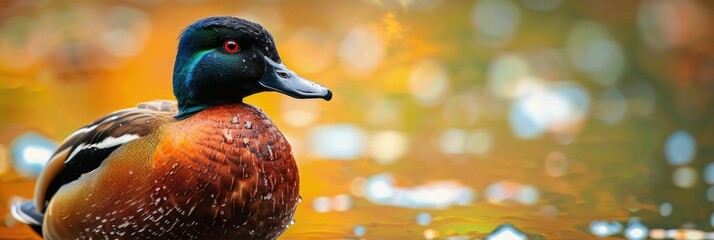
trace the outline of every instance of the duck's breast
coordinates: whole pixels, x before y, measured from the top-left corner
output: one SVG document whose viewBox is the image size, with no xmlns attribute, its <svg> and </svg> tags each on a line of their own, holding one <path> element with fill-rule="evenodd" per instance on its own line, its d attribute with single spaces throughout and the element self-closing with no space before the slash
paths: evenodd
<svg viewBox="0 0 714 240">
<path fill-rule="evenodd" d="M 260 109 L 244 104 L 237 104 L 209 108 L 189 118 L 167 125 L 152 161 L 154 169 L 150 177 L 156 183 L 149 193 L 155 207 L 166 206 L 175 208 L 172 215 L 194 230 L 196 237 L 255 238 L 275 238 L 290 224 L 296 205 L 299 200 L 299 180 L 297 168 L 288 142 L 270 119 Z"/>
</svg>

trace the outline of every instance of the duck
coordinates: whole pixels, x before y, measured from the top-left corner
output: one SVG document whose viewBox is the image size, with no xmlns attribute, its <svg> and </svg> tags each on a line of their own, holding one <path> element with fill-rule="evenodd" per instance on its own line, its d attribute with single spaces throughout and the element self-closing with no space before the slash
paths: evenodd
<svg viewBox="0 0 714 240">
<path fill-rule="evenodd" d="M 278 92 L 297 99 L 332 99 L 332 92 L 324 86 L 301 77 L 284 65 L 278 53 L 271 33 L 259 24 L 232 16 L 217 16 L 201 19 L 191 24 L 180 33 L 172 80 L 173 90 L 176 101 L 158 100 L 138 104 L 136 107 L 120 110 L 103 117 L 69 135 L 58 147 L 37 180 L 34 199 L 13 203 L 11 213 L 16 219 L 29 225 L 45 239 L 277 239 L 293 222 L 293 216 L 300 200 L 298 168 L 289 143 L 271 119 L 259 108 L 243 102 L 244 97 L 263 92 Z"/>
</svg>

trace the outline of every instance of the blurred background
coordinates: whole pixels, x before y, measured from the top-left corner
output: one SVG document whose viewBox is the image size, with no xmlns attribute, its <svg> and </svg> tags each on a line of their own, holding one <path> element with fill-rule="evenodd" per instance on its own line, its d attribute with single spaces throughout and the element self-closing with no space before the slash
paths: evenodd
<svg viewBox="0 0 714 240">
<path fill-rule="evenodd" d="M 660 0 L 627 1 L 503 0 L 445 1 L 439 0 L 269 1 L 151 0 L 77 1 L 0 1 L 0 239 L 35 239 L 33 232 L 7 214 L 10 202 L 33 196 L 34 180 L 59 141 L 76 129 L 112 111 L 155 99 L 172 99 L 171 76 L 179 32 L 195 20 L 212 15 L 232 15 L 256 21 L 273 33 L 284 62 L 293 70 L 334 90 L 334 101 L 298 101 L 274 92 L 247 97 L 246 101 L 265 110 L 292 143 L 301 174 L 303 200 L 284 239 L 324 239 L 347 238 L 382 239 L 646 239 L 714 239 L 714 14 L 714 1 Z"/>
</svg>

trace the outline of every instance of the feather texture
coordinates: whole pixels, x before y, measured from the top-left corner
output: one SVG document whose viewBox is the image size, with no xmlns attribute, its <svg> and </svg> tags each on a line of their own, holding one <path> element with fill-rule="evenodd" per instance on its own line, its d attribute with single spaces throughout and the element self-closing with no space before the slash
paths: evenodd
<svg viewBox="0 0 714 240">
<path fill-rule="evenodd" d="M 138 134 L 143 137 L 118 145 L 113 154 L 87 148 L 78 152 L 68 163 L 79 161 L 100 152 L 105 156 L 100 166 L 58 187 L 57 194 L 49 195 L 43 227 L 46 239 L 85 239 L 101 237 L 143 239 L 275 239 L 289 226 L 299 199 L 299 182 L 298 171 L 289 144 L 270 119 L 260 109 L 240 103 L 211 107 L 183 120 L 172 119 L 169 112 L 158 112 L 154 110 L 138 109 L 117 112 L 117 118 L 111 118 L 113 125 L 99 120 L 99 126 L 83 134 L 90 134 L 102 129 L 117 129 L 116 121 L 123 122 L 122 127 L 134 124 L 133 131 L 124 131 L 120 134 Z M 90 138 L 91 142 L 77 141 L 67 152 L 82 146 L 110 146 L 106 140 Z M 71 169 L 85 172 L 87 168 L 64 167 L 60 175 Z M 113 134 L 105 133 L 103 139 L 110 139 Z M 62 181 L 54 181 L 48 186 L 52 186 Z"/>
<path fill-rule="evenodd" d="M 63 142 L 53 155 L 47 165 L 49 171 L 44 171 L 38 180 L 35 197 L 35 203 L 38 210 L 42 211 L 50 200 L 60 187 L 77 179 L 82 175 L 95 169 L 115 150 L 130 141 L 144 136 L 152 132 L 157 124 L 167 121 L 173 115 L 177 113 L 176 103 L 172 101 L 153 101 L 140 104 L 135 108 L 120 110 L 106 116 L 76 131 L 67 138 Z"/>
</svg>

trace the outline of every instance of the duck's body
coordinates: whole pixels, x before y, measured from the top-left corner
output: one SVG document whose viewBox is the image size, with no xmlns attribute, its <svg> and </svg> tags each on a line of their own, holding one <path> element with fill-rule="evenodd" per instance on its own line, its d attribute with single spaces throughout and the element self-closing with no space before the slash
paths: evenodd
<svg viewBox="0 0 714 240">
<path fill-rule="evenodd" d="M 242 102 L 242 97 L 259 92 L 272 90 L 300 98 L 331 98 L 331 91 L 299 77 L 281 65 L 269 34 L 259 25 L 231 17 L 206 18 L 191 25 L 182 35 L 174 76 L 174 91 L 179 102 L 157 101 L 141 104 L 136 108 L 121 110 L 102 118 L 70 135 L 55 153 L 38 180 L 34 202 L 26 202 L 13 207 L 13 213 L 18 219 L 31 225 L 47 239 L 275 239 L 290 225 L 296 206 L 300 199 L 298 170 L 288 142 L 269 118 L 260 110 Z M 244 55 L 251 59 L 243 67 L 226 64 Z M 269 45 L 264 47 L 240 34 L 246 34 Z M 246 43 L 244 53 L 238 52 L 238 42 Z M 214 49 L 213 44 L 223 45 L 224 52 Z"/>
<path fill-rule="evenodd" d="M 87 239 L 105 236 L 138 239 L 156 238 L 175 239 L 274 239 L 285 230 L 291 221 L 299 196 L 299 184 L 298 171 L 288 143 L 269 118 L 256 108 L 245 104 L 232 104 L 209 108 L 183 120 L 175 120 L 170 112 L 152 111 L 144 109 L 125 110 L 123 116 L 130 112 L 141 112 L 150 124 L 144 126 L 156 126 L 140 139 L 128 143 L 116 150 L 101 166 L 59 189 L 48 206 L 45 215 L 44 230 L 46 239 Z"/>
</svg>

